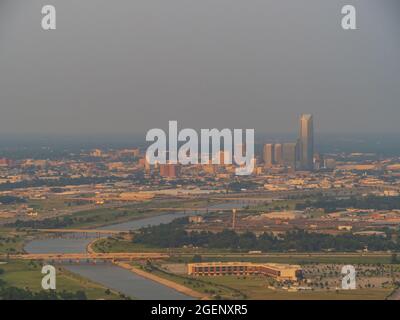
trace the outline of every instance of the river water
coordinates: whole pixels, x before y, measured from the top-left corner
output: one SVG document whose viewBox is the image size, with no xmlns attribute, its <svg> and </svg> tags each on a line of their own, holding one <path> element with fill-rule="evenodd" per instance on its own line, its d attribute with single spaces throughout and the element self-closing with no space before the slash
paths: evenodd
<svg viewBox="0 0 400 320">
<path fill-rule="evenodd" d="M 187 300 L 192 298 L 181 293 L 173 289 L 153 281 L 137 275 L 127 270 L 108 263 L 92 264 L 84 263 L 77 265 L 65 264 L 64 267 L 73 272 L 109 288 L 122 293 L 133 298 L 151 300 Z M 87 245 L 92 241 L 95 236 L 84 236 L 78 233 L 70 235 L 66 238 L 37 239 L 30 242 L 25 246 L 25 250 L 29 253 L 85 253 Z M 143 227 L 168 223 L 177 218 L 192 215 L 196 212 L 172 213 L 146 218 L 131 221 L 123 223 L 106 226 L 97 229 L 105 229 L 126 231 L 131 230 L 137 230 Z M 239 204 L 235 202 L 221 204 L 212 206 L 211 205 L 210 210 L 237 208 Z"/>
</svg>

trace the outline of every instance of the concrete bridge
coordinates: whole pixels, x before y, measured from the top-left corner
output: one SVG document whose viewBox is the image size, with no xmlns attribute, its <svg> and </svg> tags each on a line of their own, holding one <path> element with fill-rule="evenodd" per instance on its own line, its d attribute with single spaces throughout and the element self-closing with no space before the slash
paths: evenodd
<svg viewBox="0 0 400 320">
<path fill-rule="evenodd" d="M 119 261 L 128 260 L 128 261 L 135 260 L 164 259 L 169 258 L 169 254 L 160 253 L 156 252 L 152 253 L 147 253 L 85 253 L 81 254 L 75 253 L 57 254 L 59 253 L 50 254 L 52 253 L 42 254 L 26 254 L 4 255 L 0 256 L 1 259 L 24 260 L 36 260 L 57 261 L 74 260 L 72 261 L 89 260 L 110 260 L 112 261 L 121 260 Z"/>
<path fill-rule="evenodd" d="M 114 234 L 129 233 L 129 231 L 110 230 L 92 229 L 36 229 L 36 231 L 48 233 L 83 233 L 100 234 L 98 235 L 104 234 L 109 235 Z"/>
</svg>

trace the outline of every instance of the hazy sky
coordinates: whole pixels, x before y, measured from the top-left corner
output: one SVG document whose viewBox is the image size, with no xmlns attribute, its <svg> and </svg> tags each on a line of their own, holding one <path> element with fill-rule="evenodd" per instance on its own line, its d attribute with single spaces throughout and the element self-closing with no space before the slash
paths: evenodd
<svg viewBox="0 0 400 320">
<path fill-rule="evenodd" d="M 90 134 L 103 133 L 142 133 L 154 127 L 166 128 L 169 120 L 178 120 L 179 127 L 210 128 L 254 128 L 259 132 L 297 132 L 297 118 L 300 113 L 313 113 L 317 130 L 323 132 L 400 132 L 400 0 L 394 0 L 112 0 L 0 0 L 0 133 Z M 352 3 L 357 9 L 358 31 L 341 30 L 341 6 Z M 57 30 L 44 32 L 41 28 L 41 6 L 52 3 L 57 8 Z"/>
</svg>

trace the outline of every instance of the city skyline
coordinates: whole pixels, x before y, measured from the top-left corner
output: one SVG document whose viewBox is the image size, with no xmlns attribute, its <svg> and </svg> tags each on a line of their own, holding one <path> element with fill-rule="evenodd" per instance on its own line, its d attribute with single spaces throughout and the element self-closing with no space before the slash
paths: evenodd
<svg viewBox="0 0 400 320">
<path fill-rule="evenodd" d="M 212 316 L 244 319 L 257 313 L 254 304 L 265 309 L 266 300 L 400 300 L 400 60 L 400 1 L 294 0 L 84 0 L 0 0 L 0 300 L 125 300 L 135 308 L 135 316 L 147 318 Z"/>
<path fill-rule="evenodd" d="M 276 165 L 286 165 L 294 171 L 298 169 L 302 170 L 311 171 L 314 169 L 314 141 L 313 118 L 312 114 L 302 114 L 299 118 L 299 134 L 297 139 L 295 142 L 275 143 L 274 144 L 268 143 L 264 144 L 262 157 L 263 157 L 265 168 L 270 168 Z"/>
</svg>

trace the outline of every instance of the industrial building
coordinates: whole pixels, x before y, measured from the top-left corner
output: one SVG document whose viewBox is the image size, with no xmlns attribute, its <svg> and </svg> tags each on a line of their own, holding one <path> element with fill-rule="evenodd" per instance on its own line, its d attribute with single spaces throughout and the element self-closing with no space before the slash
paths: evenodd
<svg viewBox="0 0 400 320">
<path fill-rule="evenodd" d="M 197 276 L 207 276 L 230 275 L 263 275 L 272 277 L 279 281 L 283 281 L 287 280 L 292 281 L 296 281 L 302 277 L 302 270 L 299 265 L 279 264 L 272 263 L 258 264 L 260 263 L 238 262 L 208 262 L 204 263 L 192 263 L 188 264 L 188 275 Z"/>
</svg>

